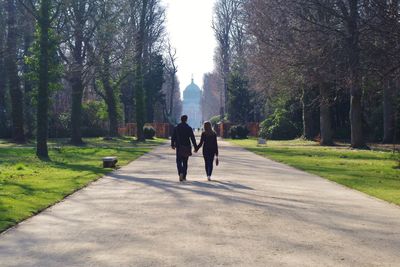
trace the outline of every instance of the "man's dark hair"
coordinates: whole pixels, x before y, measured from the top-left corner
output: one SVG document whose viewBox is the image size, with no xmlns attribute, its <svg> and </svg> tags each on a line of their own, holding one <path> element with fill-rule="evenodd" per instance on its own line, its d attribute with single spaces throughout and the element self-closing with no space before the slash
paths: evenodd
<svg viewBox="0 0 400 267">
<path fill-rule="evenodd" d="M 183 122 L 187 122 L 188 118 L 188 116 L 186 115 L 182 115 L 181 118 L 182 123 Z"/>
</svg>

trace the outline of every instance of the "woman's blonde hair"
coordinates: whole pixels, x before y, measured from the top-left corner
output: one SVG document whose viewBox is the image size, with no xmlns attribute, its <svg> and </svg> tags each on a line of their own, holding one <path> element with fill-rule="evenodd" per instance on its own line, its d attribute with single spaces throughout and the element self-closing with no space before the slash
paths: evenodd
<svg viewBox="0 0 400 267">
<path fill-rule="evenodd" d="M 209 121 L 205 121 L 207 122 L 204 122 L 204 131 L 207 135 L 211 135 L 215 133 L 212 128 L 212 126 L 210 122 Z"/>
</svg>

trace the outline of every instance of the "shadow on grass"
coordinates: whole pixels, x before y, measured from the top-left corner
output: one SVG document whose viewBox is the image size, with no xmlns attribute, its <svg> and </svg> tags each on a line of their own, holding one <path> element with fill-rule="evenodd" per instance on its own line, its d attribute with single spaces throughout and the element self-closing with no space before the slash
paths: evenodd
<svg viewBox="0 0 400 267">
<path fill-rule="evenodd" d="M 273 154 L 280 155 L 287 157 L 289 156 L 302 157 L 306 156 L 311 157 L 323 157 L 336 159 L 340 158 L 350 160 L 373 160 L 386 161 L 390 159 L 388 155 L 384 155 L 380 154 L 376 155 L 373 155 L 373 152 L 369 153 L 369 151 L 365 151 L 364 150 L 365 154 L 359 153 L 354 153 L 348 150 L 340 151 L 331 150 L 329 149 L 326 151 L 306 150 L 306 149 L 295 150 L 291 148 L 284 149 L 278 148 L 261 148 L 251 147 L 245 149 L 263 155 Z"/>
</svg>

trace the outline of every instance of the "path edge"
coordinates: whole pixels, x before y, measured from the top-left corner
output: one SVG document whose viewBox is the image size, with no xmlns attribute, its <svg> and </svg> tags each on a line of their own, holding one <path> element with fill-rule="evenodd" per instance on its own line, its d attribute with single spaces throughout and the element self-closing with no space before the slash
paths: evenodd
<svg viewBox="0 0 400 267">
<path fill-rule="evenodd" d="M 2 230 L 0 230 L 0 238 L 4 235 L 13 230 L 17 229 L 20 225 L 38 215 L 65 201 L 80 191 L 88 187 L 102 179 L 114 173 L 127 166 L 133 162 L 145 156 L 150 153 L 155 149 L 159 147 L 167 144 L 167 140 L 166 142 L 153 147 L 150 151 L 146 152 L 139 157 L 130 161 L 126 164 L 120 168 L 112 170 L 104 174 L 102 174 L 97 177 L 83 186 L 74 190 L 71 192 L 67 194 L 61 199 L 35 212 L 31 215 L 22 220 L 6 229 Z"/>
<path fill-rule="evenodd" d="M 251 153 L 257 156 L 271 161 L 285 166 L 297 171 L 303 172 L 304 173 L 315 177 L 321 179 L 330 183 L 338 186 L 344 189 L 352 191 L 362 195 L 370 199 L 376 200 L 382 203 L 388 204 L 391 206 L 396 208 L 400 210 L 400 205 L 398 205 L 392 202 L 387 201 L 358 190 L 356 189 L 351 188 L 344 185 L 336 182 L 324 177 L 306 171 L 301 169 L 279 161 L 269 158 L 269 157 L 258 154 L 250 150 L 245 147 L 235 144 L 234 143 L 227 140 L 222 139 L 221 141 L 231 144 L 231 145 Z"/>
</svg>

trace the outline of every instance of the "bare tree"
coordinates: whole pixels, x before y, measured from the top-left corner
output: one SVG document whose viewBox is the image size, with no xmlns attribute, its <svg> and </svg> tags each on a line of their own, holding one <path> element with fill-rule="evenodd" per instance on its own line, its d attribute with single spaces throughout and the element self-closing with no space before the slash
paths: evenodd
<svg viewBox="0 0 400 267">
<path fill-rule="evenodd" d="M 71 112 L 71 143 L 75 145 L 83 144 L 81 131 L 82 111 L 82 101 L 84 89 L 90 80 L 90 63 L 87 58 L 88 52 L 91 46 L 95 30 L 98 25 L 99 14 L 97 9 L 98 5 L 97 0 L 80 0 L 78 1 L 71 1 L 63 2 L 62 9 L 63 22 L 60 28 L 60 33 L 64 38 L 64 42 L 61 46 L 60 51 L 67 66 L 68 72 L 67 76 L 72 88 L 72 92 L 71 97 L 72 101 Z"/>
<path fill-rule="evenodd" d="M 109 137 L 114 137 L 118 136 L 118 128 L 119 114 L 118 109 L 120 86 L 129 73 L 121 64 L 124 55 L 127 50 L 120 42 L 120 34 L 118 29 L 123 27 L 124 23 L 121 18 L 125 5 L 118 1 L 107 1 L 101 0 L 99 3 L 100 12 L 102 16 L 95 31 L 94 40 L 94 47 L 90 52 L 91 61 L 94 62 L 95 78 L 100 81 L 101 87 L 95 83 L 94 88 L 99 96 L 104 100 L 107 106 L 108 118 L 108 133 Z"/>
<path fill-rule="evenodd" d="M 178 67 L 176 64 L 177 57 L 177 53 L 176 49 L 172 46 L 169 40 L 167 42 L 167 46 L 166 51 L 167 51 L 165 68 L 169 79 L 168 79 L 170 86 L 168 87 L 169 89 L 167 100 L 169 105 L 166 108 L 166 116 L 168 119 L 170 123 L 174 123 L 173 113 L 174 109 L 174 105 L 176 88 L 176 75 L 178 71 Z"/>
<path fill-rule="evenodd" d="M 238 15 L 238 11 L 241 1 L 237 0 L 218 0 L 214 7 L 214 15 L 212 23 L 212 27 L 214 31 L 217 41 L 218 46 L 217 49 L 216 62 L 219 70 L 223 79 L 223 87 L 220 93 L 220 114 L 222 120 L 225 116 L 225 109 L 227 101 L 227 97 L 228 79 L 230 71 L 231 60 L 232 54 L 232 31 L 234 20 Z"/>
</svg>

